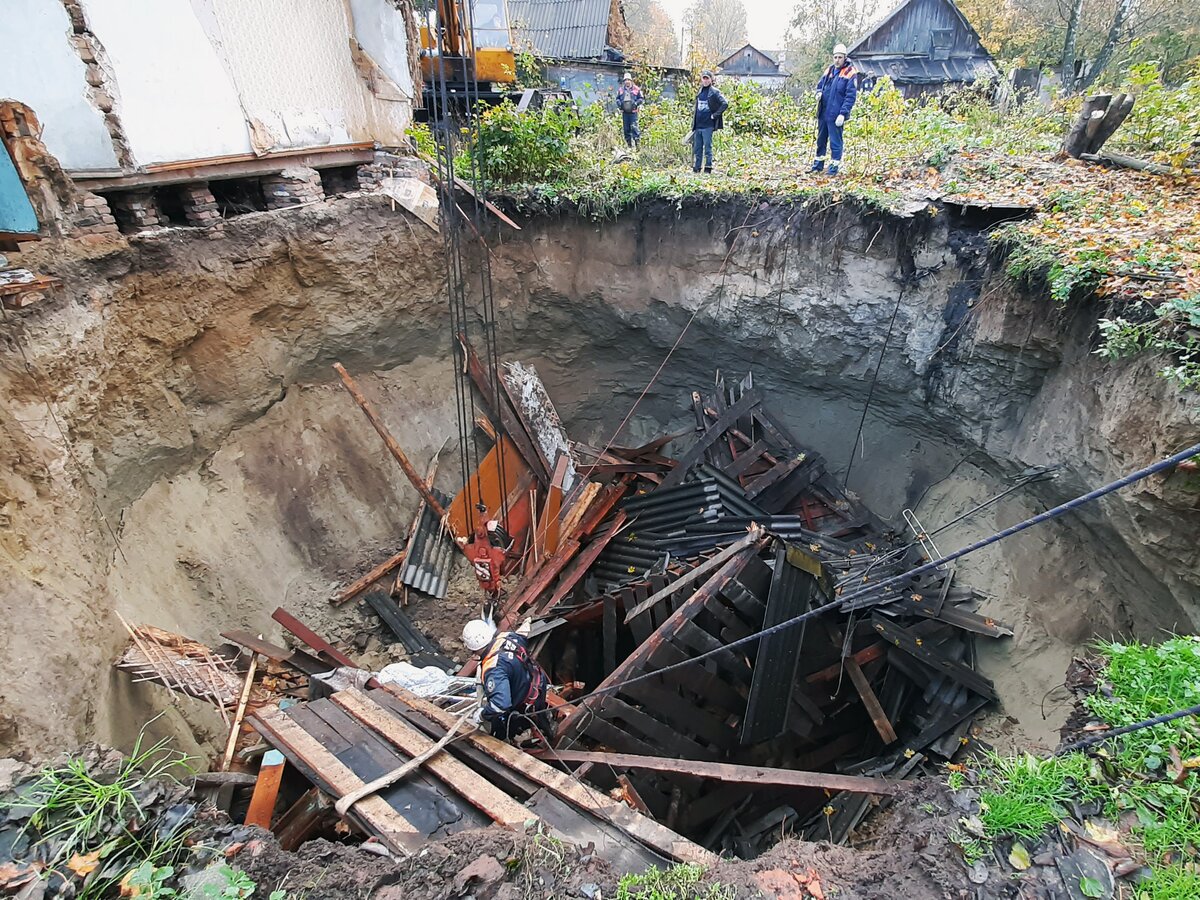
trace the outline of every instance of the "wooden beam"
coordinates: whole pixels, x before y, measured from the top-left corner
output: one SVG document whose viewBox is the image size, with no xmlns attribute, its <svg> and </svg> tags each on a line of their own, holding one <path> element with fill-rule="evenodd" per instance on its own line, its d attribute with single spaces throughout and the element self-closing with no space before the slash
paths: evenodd
<svg viewBox="0 0 1200 900">
<path fill-rule="evenodd" d="M 405 560 L 407 552 L 406 547 L 353 582 L 336 597 L 331 600 L 332 605 L 341 605 L 353 598 L 397 567 Z M 422 508 L 418 507 L 418 515 Z"/>
<path fill-rule="evenodd" d="M 727 547 L 713 557 L 697 566 L 681 577 L 628 610 L 623 621 L 627 624 L 636 616 L 652 608 L 660 602 L 723 564 L 758 538 L 751 532 L 745 536 Z"/>
<path fill-rule="evenodd" d="M 998 699 L 994 684 L 987 678 L 965 664 L 949 658 L 935 649 L 910 630 L 886 621 L 876 616 L 871 622 L 872 626 L 884 639 L 934 670 L 944 674 L 978 694 L 990 700 Z"/>
<path fill-rule="evenodd" d="M 417 472 L 403 450 L 387 428 L 372 404 L 367 399 L 354 380 L 340 363 L 335 363 L 333 367 L 340 377 L 345 387 L 382 439 L 390 453 L 398 463 L 411 484 L 440 519 L 445 518 L 445 510 Z"/>
<path fill-rule="evenodd" d="M 299 798 L 295 803 L 280 815 L 273 829 L 281 849 L 292 853 L 303 843 L 310 839 L 322 820 L 329 813 L 330 803 L 317 787 L 313 787 Z"/>
<path fill-rule="evenodd" d="M 880 702 L 860 666 L 851 656 L 845 659 L 847 671 L 863 703 L 867 710 L 878 733 L 885 746 L 894 743 L 897 739 L 897 735 Z"/>
<path fill-rule="evenodd" d="M 253 720 L 271 742 L 301 760 L 324 781 L 326 789 L 338 798 L 364 786 L 364 781 L 331 753 L 317 740 L 277 708 L 266 708 L 255 713 Z M 368 832 L 376 835 L 392 850 L 407 856 L 425 840 L 421 832 L 378 795 L 361 800 L 350 815 L 360 821 Z"/>
<path fill-rule="evenodd" d="M 623 511 L 619 511 L 606 531 L 591 541 L 573 562 L 570 571 L 564 573 L 550 598 L 540 605 L 536 612 L 540 614 L 554 608 L 576 585 L 625 523 L 626 515 Z"/>
<path fill-rule="evenodd" d="M 898 792 L 900 785 L 883 779 L 776 768 L 615 753 L 562 750 L 540 750 L 535 753 L 539 758 L 566 763 L 591 763 L 618 769 L 636 769 L 685 775 L 731 783 L 759 785 L 764 787 L 809 788 L 883 795 L 892 795 Z"/>
<path fill-rule="evenodd" d="M 691 467 L 701 460 L 705 451 L 729 428 L 735 425 L 738 419 L 761 403 L 761 394 L 756 390 L 749 390 L 735 404 L 722 412 L 717 420 L 702 433 L 697 441 L 679 460 L 679 464 L 661 482 L 661 488 L 667 488 L 681 483 Z"/>
<path fill-rule="evenodd" d="M 474 732 L 464 739 L 497 760 L 571 804 L 595 815 L 656 852 L 680 862 L 691 862 L 709 867 L 719 862 L 719 857 L 664 827 L 621 804 L 613 802 L 603 793 L 579 783 L 572 776 L 557 770 L 523 751 L 493 737 Z M 452 728 L 454 716 L 430 703 L 392 684 L 382 688 L 443 728 Z"/>
<path fill-rule="evenodd" d="M 437 777 L 466 800 L 501 825 L 512 828 L 521 828 L 527 820 L 539 818 L 534 813 L 443 750 L 425 761 L 424 768 Z M 334 694 L 331 699 L 366 726 L 380 735 L 410 757 L 417 758 L 434 747 L 435 743 L 402 720 L 391 714 L 362 691 L 351 689 Z"/>
<path fill-rule="evenodd" d="M 881 641 L 861 650 L 846 659 L 852 659 L 862 666 L 881 658 L 886 654 L 887 648 Z M 825 668 L 806 676 L 806 683 L 812 684 L 838 678 L 845 669 L 845 659 L 844 659 Z"/>
<path fill-rule="evenodd" d="M 678 631 L 684 622 L 688 622 L 741 571 L 769 537 L 764 537 L 761 528 L 753 527 L 750 534 L 755 539 L 733 556 L 681 605 L 611 673 L 601 682 L 589 697 L 584 698 L 577 704 L 576 712 L 564 719 L 557 731 L 559 737 L 565 736 L 588 715 L 592 714 L 592 704 L 597 704 L 619 683 L 636 674 L 646 674 L 641 671 L 662 644 Z"/>
<path fill-rule="evenodd" d="M 335 667 L 335 663 L 320 659 L 303 651 L 285 648 L 264 640 L 248 631 L 221 631 L 221 637 L 250 650 L 275 662 L 293 667 L 299 671 L 310 675 L 326 672 Z"/>
<path fill-rule="evenodd" d="M 234 717 L 231 724 L 226 746 L 220 767 L 221 771 L 227 771 L 232 761 L 252 688 L 257 668 L 258 655 L 252 652 L 247 672 Z"/>
<path fill-rule="evenodd" d="M 273 749 L 264 754 L 249 806 L 243 824 L 256 826 L 270 830 L 286 761 L 285 757 L 277 750 Z"/>
</svg>

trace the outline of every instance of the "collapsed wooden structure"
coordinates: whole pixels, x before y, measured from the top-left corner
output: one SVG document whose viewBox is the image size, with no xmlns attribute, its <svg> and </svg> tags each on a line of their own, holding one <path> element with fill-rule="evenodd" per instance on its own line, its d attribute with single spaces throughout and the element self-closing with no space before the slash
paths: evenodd
<svg viewBox="0 0 1200 900">
<path fill-rule="evenodd" d="M 282 608 L 272 616 L 299 646 L 286 649 L 243 631 L 222 635 L 273 669 L 311 682 L 256 699 L 246 720 L 276 753 L 263 763 L 251 808 L 290 845 L 330 824 L 330 799 L 344 800 L 378 777 L 419 760 L 421 769 L 350 806 L 350 822 L 401 854 L 427 839 L 492 822 L 510 828 L 536 827 L 596 847 L 627 870 L 672 860 L 711 861 L 720 853 L 752 857 L 788 833 L 841 842 L 897 783 L 961 752 L 975 714 L 996 696 L 992 684 L 974 669 L 974 638 L 1011 636 L 1011 628 L 968 609 L 981 595 L 955 582 L 952 567 L 907 574 L 941 555 L 914 515 L 904 511 L 909 533 L 894 532 L 833 478 L 820 457 L 790 432 L 751 377 L 691 394 L 692 426 L 634 448 L 571 443 L 533 370 L 506 366 L 500 391 L 464 341 L 464 361 L 485 401 L 478 428 L 492 444 L 466 488 L 454 498 L 432 491 L 433 466 L 422 480 L 344 369 L 341 377 L 424 499 L 408 546 L 336 596 L 334 603 L 361 596 L 418 663 L 450 671 L 450 660 L 404 614 L 401 587 L 436 597 L 444 588 L 444 562 L 472 527 L 475 501 L 504 521 L 514 540 L 506 595 L 498 611 L 503 627 L 533 619 L 533 650 L 552 677 L 556 725 L 536 756 L 476 732 L 454 741 L 454 699 L 422 699 L 357 670 L 353 659 Z M 371 588 L 399 568 L 392 591 Z M 239 678 L 231 668 L 222 703 Z"/>
</svg>

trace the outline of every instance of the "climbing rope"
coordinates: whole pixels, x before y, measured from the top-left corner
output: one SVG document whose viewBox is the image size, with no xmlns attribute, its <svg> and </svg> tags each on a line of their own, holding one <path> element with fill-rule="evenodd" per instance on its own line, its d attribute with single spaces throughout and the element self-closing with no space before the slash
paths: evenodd
<svg viewBox="0 0 1200 900">
<path fill-rule="evenodd" d="M 834 608 L 869 595 L 897 587 L 917 577 L 1030 528 L 1056 518 L 1156 473 L 1163 471 L 1200 454 L 1200 443 L 1188 449 L 1136 471 L 1104 486 L 1066 502 L 971 544 L 940 559 L 929 562 L 912 570 L 843 596 L 790 619 L 689 659 L 597 689 L 577 699 L 576 704 L 595 696 L 612 693 L 628 685 L 695 664 L 767 636 L 791 629 Z"/>
</svg>

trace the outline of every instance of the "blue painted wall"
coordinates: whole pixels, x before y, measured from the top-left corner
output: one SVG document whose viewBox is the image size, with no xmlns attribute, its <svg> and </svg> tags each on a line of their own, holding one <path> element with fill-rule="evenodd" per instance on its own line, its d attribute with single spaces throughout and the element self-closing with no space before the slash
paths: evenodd
<svg viewBox="0 0 1200 900">
<path fill-rule="evenodd" d="M 39 232 L 39 224 L 22 182 L 7 151 L 0 146 L 0 232 L 31 234 Z"/>
</svg>

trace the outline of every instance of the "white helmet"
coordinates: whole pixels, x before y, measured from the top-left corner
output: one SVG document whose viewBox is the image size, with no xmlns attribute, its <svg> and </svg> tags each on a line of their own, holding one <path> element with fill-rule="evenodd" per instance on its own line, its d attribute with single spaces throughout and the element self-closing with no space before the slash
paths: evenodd
<svg viewBox="0 0 1200 900">
<path fill-rule="evenodd" d="M 846 45 L 838 42 L 833 49 L 833 55 L 840 55 L 845 56 L 849 53 Z"/>
<path fill-rule="evenodd" d="M 486 647 L 493 639 L 497 630 L 494 624 L 484 619 L 480 618 L 469 621 L 464 627 L 462 634 L 462 643 L 472 652 L 476 652 Z"/>
</svg>

